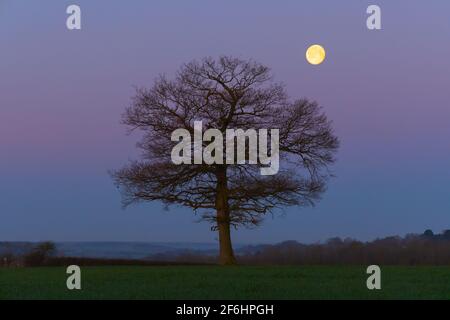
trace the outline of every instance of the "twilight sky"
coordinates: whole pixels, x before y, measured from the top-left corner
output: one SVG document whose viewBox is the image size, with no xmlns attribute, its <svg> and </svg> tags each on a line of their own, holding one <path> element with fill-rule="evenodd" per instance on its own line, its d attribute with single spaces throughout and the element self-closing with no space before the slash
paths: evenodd
<svg viewBox="0 0 450 320">
<path fill-rule="evenodd" d="M 206 223 L 194 223 L 197 219 L 189 209 L 173 208 L 166 213 L 157 202 L 121 209 L 120 196 L 107 172 L 120 167 L 136 157 L 136 135 L 127 136 L 125 127 L 119 124 L 121 114 L 130 101 L 135 86 L 150 86 L 161 72 L 171 77 L 181 64 L 196 58 L 225 54 L 254 59 L 271 67 L 277 81 L 284 82 L 291 97 L 306 97 L 319 101 L 332 121 L 342 144 L 334 170 L 336 176 L 330 183 L 322 201 L 315 208 L 288 208 L 281 217 L 268 218 L 260 229 L 234 232 L 234 241 L 244 243 L 268 243 L 291 239 L 307 242 L 323 240 L 333 236 L 350 237 L 366 240 L 389 235 L 417 232 L 430 228 L 437 232 L 450 226 L 450 2 L 439 0 L 422 1 L 416 0 L 279 1 L 271 0 L 186 1 L 162 0 L 70 0 L 0 0 L 0 240 L 115 241 L 166 241 L 213 242 L 217 238 Z M 327 61 L 316 68 L 304 60 L 305 49 L 312 43 L 322 44 L 327 51 Z M 82 31 L 68 31 L 65 26 L 66 6 L 77 3 L 82 9 Z M 366 27 L 366 9 L 369 4 L 378 4 L 382 10 L 382 31 L 369 31 Z"/>
</svg>

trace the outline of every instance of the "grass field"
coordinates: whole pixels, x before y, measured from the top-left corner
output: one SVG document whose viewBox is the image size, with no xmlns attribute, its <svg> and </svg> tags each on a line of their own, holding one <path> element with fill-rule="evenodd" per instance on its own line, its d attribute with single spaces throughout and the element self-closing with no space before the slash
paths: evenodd
<svg viewBox="0 0 450 320">
<path fill-rule="evenodd" d="M 382 291 L 369 291 L 366 287 L 367 276 L 364 267 L 302 267 L 279 267 L 275 266 L 263 267 L 174 266 L 172 267 L 82 267 L 82 291 L 70 291 L 66 289 L 66 274 L 64 268 L 36 268 L 0 269 L 0 299 L 450 299 L 450 267 L 382 267 Z"/>
</svg>

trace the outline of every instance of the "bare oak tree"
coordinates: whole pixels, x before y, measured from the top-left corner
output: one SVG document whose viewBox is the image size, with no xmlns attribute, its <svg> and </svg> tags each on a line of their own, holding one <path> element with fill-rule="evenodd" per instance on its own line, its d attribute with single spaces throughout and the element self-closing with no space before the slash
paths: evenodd
<svg viewBox="0 0 450 320">
<path fill-rule="evenodd" d="M 229 57 L 221 57 L 217 60 L 209 58 L 183 65 L 174 80 L 168 80 L 162 75 L 151 89 L 138 89 L 132 104 L 124 114 L 123 121 L 131 130 L 142 129 L 143 137 L 138 146 L 142 151 L 142 158 L 113 173 L 113 177 L 123 196 L 124 205 L 145 201 L 161 201 L 167 205 L 179 205 L 192 208 L 203 219 L 210 222 L 213 230 L 219 232 L 220 264 L 235 264 L 230 234 L 230 227 L 251 227 L 260 224 L 265 215 L 287 206 L 304 206 L 314 204 L 323 192 L 330 173 L 328 167 L 335 161 L 334 156 L 339 144 L 332 131 L 331 124 L 317 103 L 305 99 L 290 101 L 283 86 L 273 82 L 269 68 L 255 62 Z M 202 121 L 204 130 L 214 128 L 224 133 L 227 129 L 279 129 L 279 145 L 280 167 L 278 174 L 270 176 L 261 176 L 259 170 L 262 165 L 238 164 L 190 164 L 175 165 L 171 159 L 171 151 L 175 143 L 171 139 L 172 131 L 183 128 L 194 134 L 194 121 Z"/>
</svg>

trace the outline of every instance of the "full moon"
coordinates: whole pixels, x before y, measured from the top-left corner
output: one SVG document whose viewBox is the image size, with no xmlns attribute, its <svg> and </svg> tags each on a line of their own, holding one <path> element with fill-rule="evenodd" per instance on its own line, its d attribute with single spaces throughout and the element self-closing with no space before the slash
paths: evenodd
<svg viewBox="0 0 450 320">
<path fill-rule="evenodd" d="M 322 46 L 318 45 L 312 45 L 307 49 L 306 54 L 306 58 L 309 63 L 313 65 L 318 65 L 322 63 L 325 59 L 326 55 L 325 49 Z"/>
</svg>

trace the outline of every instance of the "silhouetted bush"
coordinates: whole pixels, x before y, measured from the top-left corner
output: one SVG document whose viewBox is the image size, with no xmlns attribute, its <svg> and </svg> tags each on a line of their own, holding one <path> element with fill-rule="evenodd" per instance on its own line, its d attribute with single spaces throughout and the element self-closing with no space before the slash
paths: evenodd
<svg viewBox="0 0 450 320">
<path fill-rule="evenodd" d="M 23 256 L 23 262 L 25 266 L 29 267 L 42 266 L 46 264 L 50 258 L 54 255 L 56 251 L 56 245 L 52 242 L 42 242 L 34 247 L 31 251 Z"/>
<path fill-rule="evenodd" d="M 432 230 L 428 229 L 423 233 L 424 238 L 425 237 L 429 237 L 428 238 L 434 237 L 434 234 Z"/>
<path fill-rule="evenodd" d="M 0 255 L 0 267 L 6 267 L 13 266 L 15 263 L 15 256 L 11 253 L 5 253 Z"/>
</svg>

